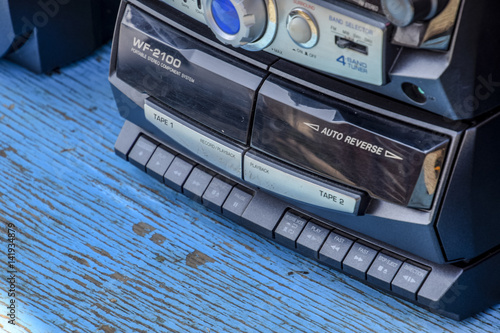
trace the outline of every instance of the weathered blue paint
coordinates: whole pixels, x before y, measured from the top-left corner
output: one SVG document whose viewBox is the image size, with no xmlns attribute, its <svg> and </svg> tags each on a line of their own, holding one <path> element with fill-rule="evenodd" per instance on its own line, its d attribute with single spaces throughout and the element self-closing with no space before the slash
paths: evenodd
<svg viewBox="0 0 500 333">
<path fill-rule="evenodd" d="M 8 62 L 0 61 L 0 212 L 2 239 L 6 239 L 6 222 L 15 223 L 17 232 L 18 305 L 17 314 L 18 332 L 356 332 L 495 332 L 500 326 L 500 304 L 460 323 L 433 314 L 330 270 L 258 236 L 172 191 L 114 155 L 113 145 L 123 122 L 118 115 L 107 80 L 109 45 L 87 59 L 51 75 L 36 76 Z M 6 308 L 6 257 L 0 254 L 0 310 Z M 7 322 L 6 311 L 0 311 L 0 332 L 17 332 Z M 0 253 L 4 253 L 6 246 L 1 241 Z M 190 261 L 196 254 L 201 261 Z"/>
</svg>

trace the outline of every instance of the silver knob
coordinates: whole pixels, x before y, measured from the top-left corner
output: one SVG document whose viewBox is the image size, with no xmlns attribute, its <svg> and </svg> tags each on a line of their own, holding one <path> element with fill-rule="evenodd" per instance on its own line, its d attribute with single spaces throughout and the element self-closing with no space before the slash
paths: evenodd
<svg viewBox="0 0 500 333">
<path fill-rule="evenodd" d="M 448 0 L 381 0 L 382 9 L 388 20 L 397 26 L 404 27 L 416 21 L 425 20 L 430 20 L 442 11 L 448 2 Z"/>
<path fill-rule="evenodd" d="M 291 11 L 288 16 L 287 21 L 287 28 L 289 35 L 296 44 L 304 48 L 311 48 L 315 46 L 318 40 L 319 36 L 319 30 L 316 22 L 311 14 L 305 10 L 300 8 L 296 8 Z"/>
<path fill-rule="evenodd" d="M 268 22 L 268 3 L 272 2 L 275 11 L 274 1 L 258 0 L 204 0 L 205 16 L 207 23 L 216 36 L 222 43 L 230 45 L 234 47 L 245 47 L 247 44 L 251 50 L 250 45 L 257 43 L 267 32 Z M 271 40 L 267 42 L 270 43 L 275 36 L 273 31 Z"/>
</svg>

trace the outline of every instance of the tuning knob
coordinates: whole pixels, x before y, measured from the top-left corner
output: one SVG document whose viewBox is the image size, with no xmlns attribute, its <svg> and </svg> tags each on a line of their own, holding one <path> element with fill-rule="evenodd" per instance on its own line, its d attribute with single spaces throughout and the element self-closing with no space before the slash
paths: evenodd
<svg viewBox="0 0 500 333">
<path fill-rule="evenodd" d="M 242 47 L 248 44 L 253 43 L 260 39 L 265 34 L 268 18 L 265 0 L 205 0 L 205 16 L 207 23 L 218 39 L 225 44 L 228 44 L 234 47 Z"/>
<path fill-rule="evenodd" d="M 429 20 L 431 19 L 441 12 L 448 2 L 448 0 L 381 0 L 382 9 L 388 20 L 397 26 L 404 27 L 416 21 L 425 20 Z"/>
</svg>

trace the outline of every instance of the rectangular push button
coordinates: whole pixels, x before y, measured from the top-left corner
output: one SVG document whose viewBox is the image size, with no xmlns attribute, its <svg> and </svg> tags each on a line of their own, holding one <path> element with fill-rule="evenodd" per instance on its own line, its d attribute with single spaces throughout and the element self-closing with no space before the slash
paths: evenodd
<svg viewBox="0 0 500 333">
<path fill-rule="evenodd" d="M 208 186 L 213 177 L 212 175 L 203 170 L 199 167 L 196 167 L 190 174 L 183 187 L 183 193 L 188 197 L 196 201 L 201 203 L 201 198 Z"/>
<path fill-rule="evenodd" d="M 364 205 L 366 198 L 363 193 L 353 190 L 345 188 L 342 186 L 325 181 L 320 181 L 315 178 L 311 178 L 288 166 L 282 165 L 265 157 L 260 154 L 249 152 L 244 157 L 244 179 L 249 182 L 257 186 L 282 196 L 321 208 L 334 210 L 347 213 L 357 214 L 361 213 L 361 209 Z"/>
<path fill-rule="evenodd" d="M 146 172 L 161 182 L 163 182 L 163 177 L 165 173 L 175 157 L 175 155 L 171 153 L 162 147 L 160 146 L 154 152 L 146 166 Z"/>
<path fill-rule="evenodd" d="M 313 258 L 318 259 L 318 253 L 325 240 L 327 237 L 330 230 L 310 221 L 307 224 L 297 240 L 297 251 L 300 253 Z"/>
<path fill-rule="evenodd" d="M 366 273 L 371 264 L 376 256 L 378 251 L 372 248 L 358 242 L 356 242 L 351 249 L 345 258 L 343 262 L 343 270 L 347 273 L 357 277 L 361 279 L 366 279 Z"/>
<path fill-rule="evenodd" d="M 375 259 L 367 274 L 367 280 L 372 283 L 386 289 L 390 290 L 390 284 L 403 262 L 400 260 L 388 255 L 384 253 L 379 253 Z"/>
<path fill-rule="evenodd" d="M 235 187 L 232 190 L 230 194 L 226 200 L 223 206 L 223 213 L 225 216 L 228 212 L 230 216 L 236 216 L 238 217 L 242 215 L 245 209 L 248 206 L 253 196 L 245 192 L 240 189 Z"/>
<path fill-rule="evenodd" d="M 427 276 L 429 271 L 411 263 L 405 262 L 402 266 L 392 282 L 391 286 L 393 291 L 398 294 L 404 297 L 415 300 L 417 292 Z"/>
<path fill-rule="evenodd" d="M 276 228 L 274 234 L 275 240 L 279 243 L 290 248 L 295 249 L 296 245 L 296 241 L 303 229 L 307 222 L 307 219 L 288 211 L 283 217 Z"/>
<path fill-rule="evenodd" d="M 222 206 L 231 191 L 233 186 L 222 180 L 218 178 L 213 178 L 208 187 L 203 195 L 202 200 L 203 204 L 213 210 L 219 213 L 222 213 Z"/>
<path fill-rule="evenodd" d="M 146 165 L 153 154 L 157 146 L 157 144 L 143 136 L 140 136 L 134 145 L 128 156 L 129 161 L 134 165 L 140 169 L 146 172 Z"/>
<path fill-rule="evenodd" d="M 192 164 L 183 159 L 178 156 L 173 161 L 164 176 L 165 184 L 179 192 L 183 191 L 182 190 L 182 186 L 193 168 Z"/>
<path fill-rule="evenodd" d="M 344 258 L 348 252 L 354 242 L 353 240 L 347 237 L 341 235 L 335 232 L 329 234 L 327 239 L 321 248 L 319 256 L 319 260 L 327 265 L 338 269 L 342 269 L 342 262 Z"/>
</svg>

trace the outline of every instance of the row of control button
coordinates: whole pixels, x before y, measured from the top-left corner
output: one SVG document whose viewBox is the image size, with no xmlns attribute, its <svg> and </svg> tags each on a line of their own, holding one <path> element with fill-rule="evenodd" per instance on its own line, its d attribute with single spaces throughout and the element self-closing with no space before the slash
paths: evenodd
<svg viewBox="0 0 500 333">
<path fill-rule="evenodd" d="M 277 225 L 274 231 L 274 237 L 276 241 L 302 254 L 315 259 L 329 266 L 343 271 L 348 274 L 369 282 L 380 287 L 394 292 L 415 301 L 417 292 L 429 273 L 429 270 L 405 259 L 388 253 L 378 248 L 338 230 L 332 230 L 315 221 L 291 211 L 287 211 Z"/>
<path fill-rule="evenodd" d="M 212 172 L 152 140 L 141 135 L 136 141 L 128 154 L 127 158 L 133 165 L 146 172 L 156 179 L 177 191 L 219 213 L 225 213 L 235 216 L 241 216 L 251 200 L 253 196 L 240 188 L 233 186 L 230 181 L 216 175 Z"/>
<path fill-rule="evenodd" d="M 286 206 L 271 220 L 262 221 L 262 214 L 256 217 L 245 211 L 254 198 L 250 190 L 245 190 L 226 179 L 216 175 L 211 171 L 153 140 L 140 134 L 126 157 L 131 163 L 161 182 L 215 211 L 235 220 L 239 220 L 243 225 L 264 235 L 274 238 L 277 242 L 306 256 L 313 258 L 326 265 L 334 268 L 410 299 L 415 300 L 418 291 L 431 270 L 418 264 L 390 253 L 339 230 L 333 230 L 317 221 L 288 209 L 283 213 Z"/>
</svg>

